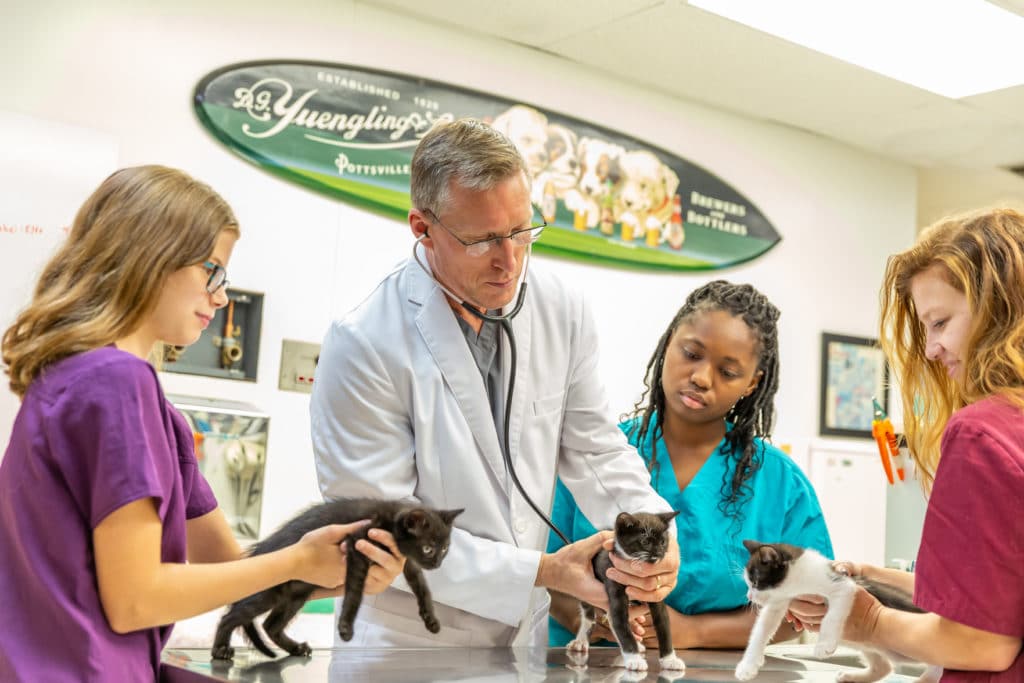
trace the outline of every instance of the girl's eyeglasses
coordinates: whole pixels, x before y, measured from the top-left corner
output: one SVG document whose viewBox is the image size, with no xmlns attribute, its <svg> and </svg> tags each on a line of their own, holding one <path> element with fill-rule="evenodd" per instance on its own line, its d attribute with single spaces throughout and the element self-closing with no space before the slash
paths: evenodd
<svg viewBox="0 0 1024 683">
<path fill-rule="evenodd" d="M 222 266 L 207 260 L 202 264 L 209 274 L 208 280 L 206 286 L 206 291 L 210 294 L 216 294 L 222 288 L 226 288 L 229 283 L 227 276 L 226 269 Z"/>
</svg>

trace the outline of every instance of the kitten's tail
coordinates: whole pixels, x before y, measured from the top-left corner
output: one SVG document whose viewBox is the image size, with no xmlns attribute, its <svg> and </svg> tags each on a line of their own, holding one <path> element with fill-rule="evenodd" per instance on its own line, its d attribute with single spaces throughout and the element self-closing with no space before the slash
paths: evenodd
<svg viewBox="0 0 1024 683">
<path fill-rule="evenodd" d="M 275 658 L 276 656 L 274 652 L 264 643 L 252 622 L 247 622 L 241 626 L 254 647 L 265 655 L 271 658 Z"/>
<path fill-rule="evenodd" d="M 903 611 L 919 613 L 926 612 L 915 605 L 910 594 L 892 585 L 860 577 L 854 577 L 855 582 L 863 587 L 885 606 Z"/>
</svg>

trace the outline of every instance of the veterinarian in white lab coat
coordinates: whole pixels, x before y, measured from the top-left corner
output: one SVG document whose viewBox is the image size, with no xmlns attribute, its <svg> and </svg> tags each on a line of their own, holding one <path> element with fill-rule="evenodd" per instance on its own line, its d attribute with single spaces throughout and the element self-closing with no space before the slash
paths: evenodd
<svg viewBox="0 0 1024 683">
<path fill-rule="evenodd" d="M 542 511 L 550 511 L 556 473 L 572 492 L 582 510 L 600 528 L 611 528 L 619 511 L 669 511 L 671 506 L 651 489 L 647 471 L 618 428 L 598 376 L 596 331 L 583 298 L 550 275 L 525 268 L 531 246 L 543 228 L 535 222 L 523 159 L 506 137 L 478 121 L 461 120 L 436 126 L 420 142 L 412 162 L 410 226 L 416 238 L 414 257 L 388 275 L 359 307 L 332 325 L 323 343 L 311 404 L 312 432 L 320 487 L 325 497 L 415 498 L 432 507 L 466 509 L 457 519 L 450 550 L 440 569 L 426 573 L 442 630 L 433 635 L 423 626 L 414 598 L 399 580 L 389 591 L 364 598 L 349 645 L 381 647 L 547 645 L 548 587 L 600 605 L 607 604 L 603 588 L 593 577 L 590 561 L 604 540 L 598 535 L 545 555 L 548 528 L 516 488 L 503 459 L 505 410 L 509 410 L 509 456 L 523 488 Z M 662 600 L 674 586 L 679 561 L 674 532 L 669 555 L 656 565 L 610 572 L 639 600 Z M 511 324 L 517 346 L 513 399 L 505 406 L 512 362 L 510 344 L 496 320 L 484 320 L 468 308 L 493 316 L 511 313 L 520 304 Z"/>
</svg>

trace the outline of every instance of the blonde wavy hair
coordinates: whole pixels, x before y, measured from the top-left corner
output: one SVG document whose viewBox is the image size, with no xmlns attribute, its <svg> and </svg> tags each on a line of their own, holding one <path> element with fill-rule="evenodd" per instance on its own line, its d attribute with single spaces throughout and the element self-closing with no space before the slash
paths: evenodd
<svg viewBox="0 0 1024 683">
<path fill-rule="evenodd" d="M 180 268 L 204 262 L 210 256 L 221 231 L 239 232 L 237 220 L 227 203 L 207 185 L 178 170 L 156 165 L 120 169 L 107 178 L 80 207 L 68 237 L 42 271 L 31 301 L 2 336 L 2 358 L 12 391 L 22 398 L 30 385 L 49 365 L 77 353 L 106 346 L 134 331 L 154 309 L 166 278 Z"/>
<path fill-rule="evenodd" d="M 881 294 L 880 343 L 900 383 L 904 410 L 905 437 L 926 491 L 931 489 L 939 459 L 942 433 L 951 415 L 964 406 L 991 395 L 1000 395 L 1024 408 L 1024 215 L 1014 210 L 999 208 L 946 218 L 927 228 L 913 247 L 889 258 Z M 951 286 L 966 296 L 971 314 L 971 327 L 964 347 L 962 371 L 958 380 L 950 377 L 940 362 L 926 359 L 926 332 L 917 315 L 910 292 L 911 281 L 917 274 L 936 266 Z"/>
</svg>

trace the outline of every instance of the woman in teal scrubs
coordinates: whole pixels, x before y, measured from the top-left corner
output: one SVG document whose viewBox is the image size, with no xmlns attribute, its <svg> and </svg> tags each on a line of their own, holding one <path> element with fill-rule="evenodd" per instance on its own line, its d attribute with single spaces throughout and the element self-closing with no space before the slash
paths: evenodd
<svg viewBox="0 0 1024 683">
<path fill-rule="evenodd" d="M 692 292 L 661 338 L 646 370 L 645 391 L 630 418 L 620 425 L 650 469 L 652 486 L 681 513 L 676 519 L 681 560 L 677 585 L 665 601 L 671 619 L 674 648 L 744 648 L 756 613 L 748 608 L 743 573 L 749 554 L 741 541 L 783 542 L 815 549 L 832 559 L 832 545 L 814 489 L 789 456 L 767 442 L 774 417 L 774 398 L 778 384 L 777 308 L 752 286 L 715 281 Z M 596 531 L 579 509 L 568 490 L 559 481 L 552 516 L 556 524 L 574 541 L 592 535 Z M 577 603 L 566 595 L 552 594 L 550 645 L 563 646 L 573 639 L 579 618 Z M 599 618 L 591 639 L 614 639 L 606 624 Z M 657 647 L 648 615 L 644 615 L 645 645 Z M 784 623 L 775 639 L 786 639 L 797 634 Z M 563 543 L 552 533 L 547 550 L 554 551 Z"/>
</svg>

